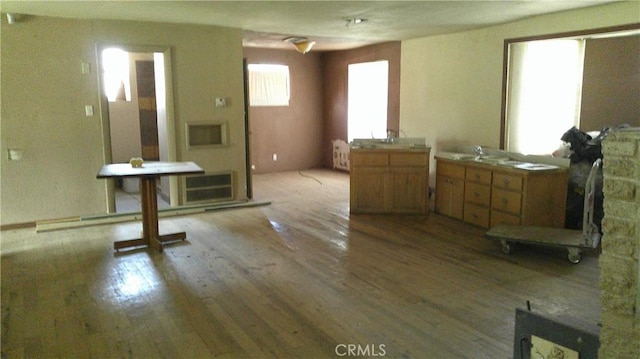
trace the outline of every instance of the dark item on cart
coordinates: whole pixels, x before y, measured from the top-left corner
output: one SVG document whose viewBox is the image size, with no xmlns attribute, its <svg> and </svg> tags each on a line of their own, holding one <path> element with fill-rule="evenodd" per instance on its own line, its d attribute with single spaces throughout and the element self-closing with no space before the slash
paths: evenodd
<svg viewBox="0 0 640 359">
<path fill-rule="evenodd" d="M 583 219 L 582 230 L 533 226 L 507 225 L 498 225 L 491 228 L 486 234 L 490 238 L 499 240 L 501 244 L 502 253 L 511 254 L 515 243 L 533 244 L 542 246 L 563 247 L 568 250 L 568 260 L 575 264 L 580 262 L 582 258 L 581 253 L 583 250 L 594 249 L 598 246 L 601 238 L 601 234 L 599 228 L 594 222 L 594 207 L 596 187 L 595 184 L 595 179 L 601 168 L 602 163 L 602 159 L 597 159 L 593 164 L 587 180 L 586 191 L 584 198 Z"/>
</svg>

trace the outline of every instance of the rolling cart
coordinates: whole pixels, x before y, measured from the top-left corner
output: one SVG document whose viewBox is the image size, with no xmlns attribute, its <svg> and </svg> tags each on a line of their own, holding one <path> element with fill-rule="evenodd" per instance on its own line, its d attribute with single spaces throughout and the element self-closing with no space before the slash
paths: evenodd
<svg viewBox="0 0 640 359">
<path fill-rule="evenodd" d="M 544 246 L 563 247 L 567 248 L 568 252 L 568 260 L 575 264 L 580 262 L 582 257 L 581 252 L 587 249 L 595 249 L 599 244 L 601 237 L 599 227 L 593 222 L 596 185 L 596 177 L 602 165 L 602 159 L 597 159 L 593 164 L 588 176 L 585 187 L 582 231 L 577 230 L 558 228 L 531 226 L 509 225 L 498 225 L 491 228 L 486 234 L 489 237 L 500 241 L 502 252 L 506 254 L 511 254 L 515 243 L 524 243 Z"/>
</svg>

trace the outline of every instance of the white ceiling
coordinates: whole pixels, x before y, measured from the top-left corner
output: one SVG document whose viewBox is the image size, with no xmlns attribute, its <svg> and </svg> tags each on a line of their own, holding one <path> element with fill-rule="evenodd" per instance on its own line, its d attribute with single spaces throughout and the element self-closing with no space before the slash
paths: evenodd
<svg viewBox="0 0 640 359">
<path fill-rule="evenodd" d="M 93 19 L 113 19 L 213 25 L 244 29 L 244 46 L 280 48 L 292 48 L 291 44 L 281 41 L 288 36 L 304 36 L 317 43 L 313 51 L 347 49 L 380 42 L 403 40 L 466 30 L 509 22 L 538 15 L 604 4 L 615 0 L 587 0 L 469 1 L 262 1 L 28 1 L 2 0 L 0 4 L 2 12 L 20 14 L 19 22 L 28 22 L 30 15 Z M 361 24 L 347 26 L 347 19 L 357 17 L 368 20 Z"/>
</svg>

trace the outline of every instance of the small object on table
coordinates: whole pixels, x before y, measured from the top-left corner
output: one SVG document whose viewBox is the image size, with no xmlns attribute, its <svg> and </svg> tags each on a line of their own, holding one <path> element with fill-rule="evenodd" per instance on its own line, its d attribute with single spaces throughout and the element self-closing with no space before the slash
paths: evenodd
<svg viewBox="0 0 640 359">
<path fill-rule="evenodd" d="M 150 246 L 155 247 L 162 253 L 164 243 L 183 240 L 187 237 L 185 232 L 163 235 L 159 235 L 158 224 L 157 196 L 156 181 L 160 176 L 198 174 L 205 174 L 204 170 L 196 164 L 192 162 L 146 162 L 144 166 L 136 167 L 131 164 L 126 163 L 108 164 L 103 166 L 96 176 L 98 179 L 132 177 L 139 177 L 141 186 L 141 198 L 143 233 L 143 237 L 139 239 L 126 240 L 114 242 L 114 249 L 117 251 L 122 248 L 142 246 Z"/>
<path fill-rule="evenodd" d="M 129 162 L 132 168 L 141 168 L 143 165 L 144 161 L 142 158 L 138 157 L 132 157 Z"/>
</svg>

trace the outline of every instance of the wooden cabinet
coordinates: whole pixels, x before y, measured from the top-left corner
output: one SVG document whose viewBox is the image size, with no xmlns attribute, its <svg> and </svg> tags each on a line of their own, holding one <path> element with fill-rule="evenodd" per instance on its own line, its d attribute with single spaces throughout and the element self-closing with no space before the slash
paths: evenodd
<svg viewBox="0 0 640 359">
<path fill-rule="evenodd" d="M 392 213 L 410 213 L 423 214 L 427 212 L 428 198 L 428 183 L 427 170 L 419 168 L 407 168 L 400 167 L 389 170 L 389 190 L 388 197 L 390 201 L 388 207 Z"/>
<path fill-rule="evenodd" d="M 386 167 L 359 167 L 353 166 L 353 153 L 351 159 L 352 168 L 350 174 L 351 185 L 350 188 L 351 192 L 350 197 L 350 211 L 353 213 L 384 213 L 386 208 L 385 196 L 387 171 Z M 353 184 L 357 181 L 357 185 Z"/>
<path fill-rule="evenodd" d="M 441 161 L 439 160 L 436 165 L 436 185 L 435 208 L 436 212 L 445 215 L 462 220 L 463 218 L 465 179 L 465 166 L 452 162 Z"/>
<path fill-rule="evenodd" d="M 436 211 L 441 214 L 456 218 L 481 227 L 489 228 L 498 224 L 531 225 L 562 228 L 564 224 L 568 173 L 566 169 L 544 170 L 526 170 L 467 161 L 461 161 L 438 158 L 436 169 Z"/>
<path fill-rule="evenodd" d="M 464 221 L 470 223 L 483 227 L 489 227 L 490 212 L 491 186 L 492 174 L 491 170 L 470 167 L 466 169 L 465 178 L 464 211 Z"/>
<path fill-rule="evenodd" d="M 491 214 L 490 227 L 500 224 L 525 225 L 564 228 L 566 199 L 568 180 L 568 174 L 567 170 L 545 171 L 522 171 L 503 169 L 495 169 L 493 177 L 491 199 Z"/>
<path fill-rule="evenodd" d="M 429 150 L 406 150 L 352 149 L 350 155 L 351 170 L 350 175 L 350 213 L 391 213 L 424 214 L 428 212 L 428 184 Z"/>
</svg>

